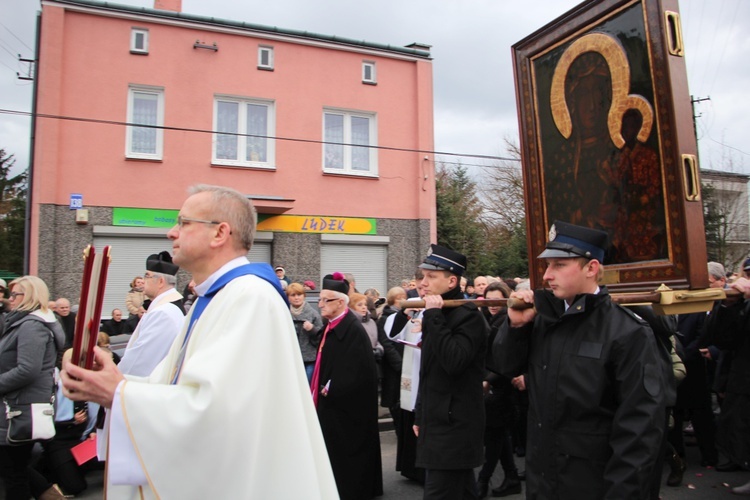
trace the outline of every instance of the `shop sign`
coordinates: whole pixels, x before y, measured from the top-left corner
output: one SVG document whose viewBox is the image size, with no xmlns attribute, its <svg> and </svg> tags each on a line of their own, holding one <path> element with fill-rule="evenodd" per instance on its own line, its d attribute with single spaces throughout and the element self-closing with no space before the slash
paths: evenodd
<svg viewBox="0 0 750 500">
<path fill-rule="evenodd" d="M 304 233 L 349 234 L 364 234 L 373 235 L 377 234 L 376 219 L 372 218 L 356 218 L 327 216 L 280 215 L 274 216 L 260 217 L 257 229 L 261 231 L 270 231 Z"/>
<path fill-rule="evenodd" d="M 167 210 L 115 207 L 113 210 L 113 226 L 129 226 L 159 228 L 170 228 L 176 224 L 179 210 Z"/>
</svg>

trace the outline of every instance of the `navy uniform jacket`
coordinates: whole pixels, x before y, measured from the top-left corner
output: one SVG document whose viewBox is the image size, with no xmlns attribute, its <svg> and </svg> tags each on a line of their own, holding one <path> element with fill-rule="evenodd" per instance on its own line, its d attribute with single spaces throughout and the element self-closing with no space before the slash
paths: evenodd
<svg viewBox="0 0 750 500">
<path fill-rule="evenodd" d="M 535 291 L 536 316 L 533 322 L 518 329 L 510 328 L 508 322 L 502 327 L 493 347 L 493 357 L 503 373 L 510 376 L 526 373 L 526 384 L 529 394 L 527 465 L 527 498 L 595 499 L 606 498 L 640 499 L 649 497 L 650 475 L 659 451 L 665 423 L 664 373 L 654 336 L 649 326 L 635 315 L 612 302 L 605 287 L 599 293 L 578 295 L 569 309 L 565 311 L 564 302 L 546 290 Z"/>
<path fill-rule="evenodd" d="M 424 312 L 422 323 L 422 349 L 419 392 L 415 424 L 419 426 L 416 466 L 428 469 L 470 469 L 483 464 L 483 435 L 485 423 L 485 414 L 482 385 L 484 377 L 484 361 L 488 331 L 488 327 L 482 315 L 475 305 L 469 304 L 454 308 L 430 309 Z M 462 299 L 461 288 L 457 287 L 443 295 L 443 299 Z"/>
</svg>

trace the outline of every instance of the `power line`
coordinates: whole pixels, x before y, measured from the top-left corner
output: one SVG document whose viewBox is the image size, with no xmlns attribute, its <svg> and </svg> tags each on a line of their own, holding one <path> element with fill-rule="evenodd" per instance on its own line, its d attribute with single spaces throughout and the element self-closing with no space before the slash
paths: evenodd
<svg viewBox="0 0 750 500">
<path fill-rule="evenodd" d="M 709 64 L 705 64 L 704 71 L 700 86 L 697 88 L 700 90 L 705 89 L 705 85 L 706 79 L 711 73 L 710 69 Z M 709 47 L 709 54 L 714 54 L 714 47 L 718 30 L 719 29 L 712 29 L 711 32 L 711 39 Z M 716 18 L 720 23 L 725 0 L 722 0 L 717 13 Z M 710 61 L 714 61 L 713 56 Z"/>
<path fill-rule="evenodd" d="M 476 164 L 460 162 L 452 162 L 442 161 L 438 160 L 437 163 L 444 165 L 449 165 L 458 166 L 483 168 L 505 170 L 512 171 L 510 170 L 515 170 L 518 168 L 515 166 L 510 166 L 494 164 Z M 508 158 L 504 160 L 519 163 L 522 161 L 519 159 L 512 158 Z"/>
<path fill-rule="evenodd" d="M 68 116 L 37 113 L 36 118 L 42 118 L 100 124 L 146 128 L 161 130 L 215 134 L 228 136 L 262 138 L 275 140 L 304 143 L 348 146 L 391 151 L 428 154 L 505 161 L 519 161 L 517 159 L 498 156 L 447 152 L 372 145 L 367 145 L 309 139 L 253 134 L 248 134 L 225 132 L 219 132 L 211 130 L 181 127 L 150 125 L 117 121 Z M 0 114 L 32 116 L 31 112 L 6 109 L 0 109 Z"/>
<path fill-rule="evenodd" d="M 0 60 L 0 64 L 1 64 L 9 69 L 15 74 L 17 75 L 18 74 L 17 70 L 12 68 L 9 66 L 4 62 Z"/>
<path fill-rule="evenodd" d="M 15 38 L 27 48 L 33 52 L 35 50 L 34 49 L 30 47 L 20 38 L 8 28 L 1 22 L 0 21 L 0 25 L 4 28 Z"/>
<path fill-rule="evenodd" d="M 1 43 L 0 43 L 0 47 L 13 57 L 15 59 L 16 59 L 21 55 L 19 54 L 15 54 L 12 52 Z M 0 41 L 0 42 L 4 42 L 3 41 L 1 38 Z"/>
<path fill-rule="evenodd" d="M 736 13 L 739 11 L 740 5 L 739 1 L 738 1 L 734 12 L 730 19 L 729 25 L 725 31 L 727 40 L 725 42 L 718 59 L 717 66 L 712 83 L 707 92 L 710 93 L 714 86 L 716 82 L 717 76 L 721 73 L 720 68 L 721 70 L 722 61 L 727 50 L 727 45 L 731 36 L 733 32 L 734 24 L 738 18 Z"/>
<path fill-rule="evenodd" d="M 712 138 L 708 132 L 706 132 L 708 139 L 715 143 L 719 145 L 736 151 L 744 155 L 750 155 L 750 153 L 729 145 L 717 140 Z"/>
</svg>

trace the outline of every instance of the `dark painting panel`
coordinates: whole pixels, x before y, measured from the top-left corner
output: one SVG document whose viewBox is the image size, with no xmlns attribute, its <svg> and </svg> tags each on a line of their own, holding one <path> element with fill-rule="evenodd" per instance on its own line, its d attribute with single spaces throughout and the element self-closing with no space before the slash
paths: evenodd
<svg viewBox="0 0 750 500">
<path fill-rule="evenodd" d="M 642 8 L 637 4 L 586 31 L 574 40 L 555 48 L 533 60 L 542 154 L 544 201 L 547 221 L 561 220 L 604 230 L 611 235 L 607 261 L 612 264 L 647 261 L 667 258 L 665 209 L 661 162 L 658 145 L 658 126 L 654 119 L 653 87 L 650 74 L 648 49 Z"/>
<path fill-rule="evenodd" d="M 585 2 L 513 45 L 528 228 L 529 255 L 536 256 L 543 250 L 550 225 L 556 220 L 603 229 L 610 237 L 604 281 L 613 291 L 652 290 L 664 283 L 673 288 L 701 288 L 707 286 L 705 240 L 695 140 L 676 0 L 600 0 Z M 533 286 L 543 286 L 544 261 L 530 261 L 530 275 Z"/>
</svg>

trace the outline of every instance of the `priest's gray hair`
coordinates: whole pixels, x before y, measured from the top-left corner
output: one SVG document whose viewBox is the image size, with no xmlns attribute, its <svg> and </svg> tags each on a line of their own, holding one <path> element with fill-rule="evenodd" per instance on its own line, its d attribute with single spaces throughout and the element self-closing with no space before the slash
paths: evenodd
<svg viewBox="0 0 750 500">
<path fill-rule="evenodd" d="M 336 291 L 332 290 L 326 290 L 332 293 L 334 297 L 333 298 L 339 299 L 343 299 L 344 300 L 344 304 L 348 306 L 350 299 L 348 295 L 341 292 Z"/>
<path fill-rule="evenodd" d="M 171 285 L 172 286 L 176 285 L 176 276 L 164 273 L 156 272 L 151 273 L 158 278 L 163 278 L 165 281 L 167 285 Z"/>
<path fill-rule="evenodd" d="M 211 193 L 212 210 L 211 219 L 228 223 L 235 239 L 245 251 L 249 251 L 253 242 L 256 227 L 257 215 L 253 204 L 246 196 L 235 190 L 227 187 L 201 184 L 190 187 L 189 194 L 193 195 L 203 192 Z"/>
</svg>

